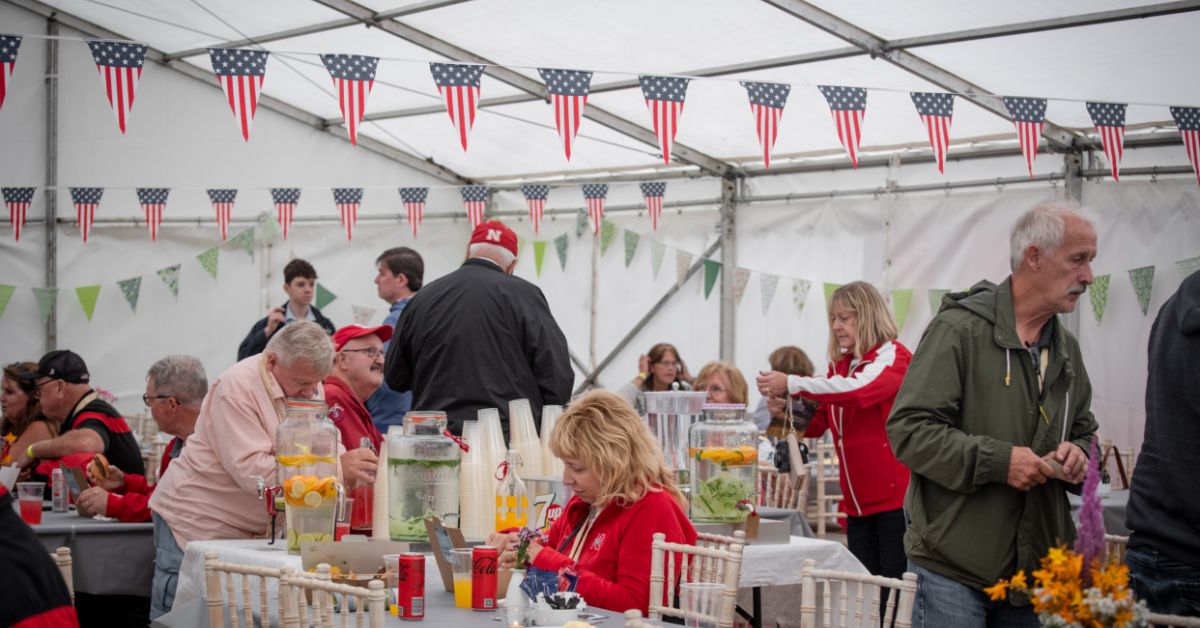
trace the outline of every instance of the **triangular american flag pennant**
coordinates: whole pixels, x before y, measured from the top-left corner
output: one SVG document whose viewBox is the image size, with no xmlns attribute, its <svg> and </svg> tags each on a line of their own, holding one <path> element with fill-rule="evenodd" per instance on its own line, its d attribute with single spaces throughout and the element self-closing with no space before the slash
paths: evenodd
<svg viewBox="0 0 1200 628">
<path fill-rule="evenodd" d="M 427 199 L 428 191 L 428 187 L 414 187 L 410 188 L 399 188 L 402 203 L 406 210 L 408 222 L 410 223 L 414 240 L 418 235 L 418 230 L 423 217 L 423 213 Z"/>
<path fill-rule="evenodd" d="M 539 68 L 538 71 L 546 85 L 555 113 L 556 126 L 564 147 L 566 157 L 569 162 L 586 103 L 593 72 Z"/>
<path fill-rule="evenodd" d="M 865 115 L 865 107 L 867 92 L 864 88 L 837 86 L 822 86 L 818 88 L 824 95 L 829 106 L 836 126 L 839 138 L 854 167 L 857 168 L 857 155 L 861 140 L 862 121 Z"/>
<path fill-rule="evenodd" d="M 527 201 L 530 219 L 533 225 L 535 236 L 539 233 L 540 223 L 544 215 L 545 206 L 548 196 L 550 188 L 546 185 L 540 185 L 526 184 L 521 187 L 522 194 Z"/>
<path fill-rule="evenodd" d="M 345 227 L 348 241 L 352 239 L 352 232 L 357 220 L 357 213 L 362 201 L 363 193 L 363 188 L 333 188 L 334 201 L 338 208 L 340 213 L 341 224 Z"/>
<path fill-rule="evenodd" d="M 935 157 L 939 172 L 944 172 L 944 161 L 949 148 L 949 133 L 953 115 L 954 94 L 944 93 L 912 92 L 910 95 L 920 117 L 926 128 L 930 144 Z"/>
<path fill-rule="evenodd" d="M 461 186 L 460 190 L 471 228 L 473 229 L 483 222 L 484 214 L 489 197 L 489 190 L 487 186 L 475 186 Z"/>
<path fill-rule="evenodd" d="M 208 189 L 207 193 L 216 213 L 216 218 L 221 235 L 222 242 L 227 239 L 227 235 L 228 227 L 231 221 L 231 215 L 237 194 L 237 189 Z"/>
<path fill-rule="evenodd" d="M 747 90 L 751 109 L 755 119 L 756 132 L 763 150 L 764 167 L 769 168 L 771 151 L 777 138 L 780 121 L 787 99 L 790 93 L 790 85 L 775 83 L 742 81 L 741 85 Z"/>
<path fill-rule="evenodd" d="M 350 141 L 355 145 L 359 126 L 365 113 L 365 104 L 374 82 L 379 58 L 360 55 L 336 54 L 321 54 L 321 59 L 329 72 L 338 93 L 339 105 L 348 128 Z"/>
<path fill-rule="evenodd" d="M 485 66 L 481 65 L 430 63 L 431 73 L 447 108 L 448 113 L 464 151 L 467 149 L 468 137 L 473 125 L 481 93 L 480 85 Z"/>
<path fill-rule="evenodd" d="M 640 75 L 639 80 L 646 103 L 652 117 L 653 127 L 658 138 L 665 164 L 670 162 L 670 151 L 674 140 L 684 104 L 687 89 L 690 79 L 664 76 Z"/>
<path fill-rule="evenodd" d="M 1047 104 L 1047 99 L 1015 97 L 1003 97 L 1004 103 L 1009 112 L 1019 136 L 1020 145 L 1031 178 L 1033 177 L 1032 166 L 1036 158 L 1040 137 L 1043 129 Z"/>
<path fill-rule="evenodd" d="M 1086 107 L 1093 123 L 1101 139 L 1106 156 L 1111 166 L 1112 175 L 1114 180 L 1118 180 L 1119 165 L 1123 155 L 1123 145 L 1126 122 L 1126 104 L 1114 103 L 1087 102 Z"/>
<path fill-rule="evenodd" d="M 1188 158 L 1197 177 L 1197 183 L 1200 184 L 1200 107 L 1173 107 L 1170 110 L 1183 140 Z"/>
<path fill-rule="evenodd" d="M 139 203 L 144 210 L 149 234 L 152 241 L 156 241 L 158 232 L 163 220 L 163 215 L 167 202 L 170 188 L 136 188 Z"/>
<path fill-rule="evenodd" d="M 9 211 L 11 224 L 14 232 L 15 241 L 19 242 L 22 229 L 26 222 L 27 212 L 36 188 L 32 187 L 5 187 L 0 190 L 3 196 L 4 202 Z"/>
<path fill-rule="evenodd" d="M 11 35 L 0 35 L 0 108 L 2 108 L 11 84 L 11 78 L 14 70 L 18 52 L 23 37 Z"/>
<path fill-rule="evenodd" d="M 265 77 L 265 67 L 270 52 L 262 50 L 227 48 L 209 48 L 209 53 L 213 69 L 222 86 L 228 103 L 238 123 L 240 131 L 245 141 L 249 139 L 250 129 L 256 110 Z"/>
<path fill-rule="evenodd" d="M 604 215 L 604 210 L 608 189 L 608 184 L 583 184 L 582 189 L 586 202 L 588 210 L 588 214 L 594 225 L 594 233 L 598 235 Z"/>
<path fill-rule="evenodd" d="M 650 216 L 651 217 L 653 229 L 656 231 L 662 213 L 663 201 L 665 194 L 666 182 L 644 182 L 639 185 Z"/>
<path fill-rule="evenodd" d="M 136 44 L 99 40 L 88 40 L 88 44 L 104 85 L 107 97 L 117 119 L 121 132 L 125 134 L 128 115 L 133 105 L 136 87 L 141 75 L 148 46 L 144 44 Z"/>
<path fill-rule="evenodd" d="M 83 242 L 87 242 L 94 219 L 95 211 L 100 203 L 105 188 L 89 187 L 71 187 L 70 191 L 73 204 L 77 211 L 77 223 L 81 231 Z"/>
<path fill-rule="evenodd" d="M 287 239 L 289 229 L 294 217 L 294 212 L 298 204 L 301 192 L 301 188 L 272 188 L 271 191 L 273 203 L 277 211 L 277 220 L 281 228 L 284 239 Z"/>
</svg>

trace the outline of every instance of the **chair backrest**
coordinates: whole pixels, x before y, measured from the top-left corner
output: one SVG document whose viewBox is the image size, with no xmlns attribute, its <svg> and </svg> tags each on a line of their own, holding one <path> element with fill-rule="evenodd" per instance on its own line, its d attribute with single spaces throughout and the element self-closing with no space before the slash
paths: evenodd
<svg viewBox="0 0 1200 628">
<path fill-rule="evenodd" d="M 331 582 L 329 564 L 319 564 L 315 578 L 285 573 L 280 584 L 282 623 L 283 628 L 306 628 L 310 625 L 319 628 L 350 627 L 351 606 L 353 606 L 354 628 L 364 628 L 364 617 L 369 628 L 384 628 L 386 613 L 386 594 L 382 580 L 371 580 L 367 588 Z M 334 607 L 338 607 L 339 622 L 334 622 Z M 311 607 L 306 603 L 310 594 L 312 601 Z"/>
<path fill-rule="evenodd" d="M 69 547 L 57 547 L 55 552 L 50 554 L 58 567 L 68 590 L 70 600 L 73 605 L 74 599 L 73 570 L 71 553 Z"/>
<path fill-rule="evenodd" d="M 807 499 L 809 492 L 810 474 L 810 465 L 803 465 L 803 471 L 794 482 L 789 473 L 782 473 L 773 467 L 759 467 L 758 473 L 759 485 L 759 505 L 769 507 L 799 510 L 802 514 L 807 506 Z"/>
<path fill-rule="evenodd" d="M 814 628 L 830 626 L 844 627 L 877 628 L 881 625 L 908 628 L 912 626 L 912 616 L 917 586 L 917 575 L 908 571 L 899 579 L 854 573 L 816 569 L 816 560 L 806 559 L 803 563 L 801 585 L 801 625 L 805 628 Z"/>
<path fill-rule="evenodd" d="M 732 628 L 736 612 L 736 602 L 745 536 L 743 532 L 737 531 L 733 537 L 723 537 L 716 535 L 705 535 L 697 540 L 698 546 L 666 542 L 664 533 L 657 533 L 653 536 L 650 584 L 649 618 L 654 621 L 664 616 L 684 618 L 684 614 L 678 603 L 677 593 L 680 583 L 718 583 L 724 585 L 719 614 L 715 617 L 709 617 L 709 621 L 716 621 L 719 628 Z"/>
<path fill-rule="evenodd" d="M 809 449 L 815 454 L 810 473 L 812 477 L 810 485 L 815 483 L 815 494 L 808 517 L 809 521 L 816 523 L 816 535 L 821 538 L 825 538 L 827 525 L 836 522 L 843 514 L 839 513 L 836 506 L 841 501 L 839 471 L 839 462 L 836 447 L 832 442 L 818 442 Z M 837 492 L 829 492 L 830 486 L 838 486 Z"/>
<path fill-rule="evenodd" d="M 254 607 L 251 584 L 253 579 L 257 584 L 259 616 L 264 626 L 268 623 L 270 615 L 269 590 L 269 580 L 282 581 L 282 577 L 292 571 L 291 567 L 278 569 L 229 563 L 220 561 L 216 552 L 210 551 L 205 553 L 205 579 L 209 624 L 210 628 L 225 628 L 226 609 L 230 626 L 237 628 L 241 625 L 238 612 L 239 598 L 235 594 L 235 574 L 240 582 L 240 602 L 246 628 L 254 628 Z"/>
<path fill-rule="evenodd" d="M 1129 540 L 1129 536 L 1124 536 L 1105 534 L 1106 556 L 1107 560 L 1116 562 L 1121 564 L 1125 564 L 1127 544 Z"/>
<path fill-rule="evenodd" d="M 1147 613 L 1147 621 L 1149 626 L 1155 628 L 1200 628 L 1200 617 L 1189 617 L 1170 615 L 1151 613 Z"/>
</svg>

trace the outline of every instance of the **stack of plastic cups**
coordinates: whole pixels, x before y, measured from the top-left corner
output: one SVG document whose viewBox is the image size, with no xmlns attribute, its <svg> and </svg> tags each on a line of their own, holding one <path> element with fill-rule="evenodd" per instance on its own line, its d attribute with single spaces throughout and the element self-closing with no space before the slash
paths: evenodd
<svg viewBox="0 0 1200 628">
<path fill-rule="evenodd" d="M 505 459 L 508 448 L 505 444 L 498 410 L 494 408 L 480 409 L 477 413 L 480 426 L 480 436 L 482 448 L 484 454 L 484 461 L 494 473 Z"/>
<path fill-rule="evenodd" d="M 373 488 L 372 531 L 372 540 L 390 541 L 390 533 L 389 524 L 390 518 L 388 478 L 389 474 L 388 454 L 389 450 L 388 443 L 393 436 L 399 435 L 402 431 L 401 426 L 393 425 L 388 428 L 387 437 L 384 442 L 379 453 L 376 481 Z"/>
<path fill-rule="evenodd" d="M 520 477 L 525 478 L 533 477 L 542 475 L 542 466 L 541 445 L 539 441 L 529 401 L 525 399 L 520 399 L 509 402 L 510 449 L 516 450 L 520 457 L 520 463 L 517 470 Z"/>
<path fill-rule="evenodd" d="M 549 449 L 550 437 L 559 417 L 563 411 L 562 406 L 554 405 L 545 405 L 542 410 L 540 443 L 542 459 L 542 475 L 546 477 L 560 477 L 563 472 L 563 462 Z"/>
<path fill-rule="evenodd" d="M 487 465 L 483 462 L 484 456 L 480 425 L 478 421 L 464 421 L 463 426 L 463 439 L 470 446 L 470 450 L 464 454 L 460 475 L 460 519 L 459 526 L 465 538 L 475 540 L 484 539 L 490 531 L 488 526 L 492 521 L 492 510 L 490 496 L 486 489 L 490 485 Z"/>
</svg>

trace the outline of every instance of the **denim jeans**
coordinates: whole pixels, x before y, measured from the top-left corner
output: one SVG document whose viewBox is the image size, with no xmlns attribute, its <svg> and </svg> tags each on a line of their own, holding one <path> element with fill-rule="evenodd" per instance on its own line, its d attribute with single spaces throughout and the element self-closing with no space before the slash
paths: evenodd
<svg viewBox="0 0 1200 628">
<path fill-rule="evenodd" d="M 174 536 L 167 524 L 157 513 L 152 513 L 154 528 L 155 558 L 155 570 L 153 578 L 150 619 L 155 619 L 169 612 L 173 605 L 180 567 L 184 554 L 177 544 Z"/>
<path fill-rule="evenodd" d="M 914 628 L 980 628 L 1039 627 L 1040 623 L 1031 606 L 1014 606 L 1006 602 L 993 602 L 980 590 L 968 586 L 919 566 L 909 560 L 908 570 L 918 575 L 918 589 L 914 608 L 912 624 Z"/>
<path fill-rule="evenodd" d="M 1138 599 L 1146 601 L 1150 610 L 1155 613 L 1189 616 L 1200 616 L 1200 569 L 1180 562 L 1143 544 L 1128 547 L 1126 558 L 1134 591 Z"/>
</svg>

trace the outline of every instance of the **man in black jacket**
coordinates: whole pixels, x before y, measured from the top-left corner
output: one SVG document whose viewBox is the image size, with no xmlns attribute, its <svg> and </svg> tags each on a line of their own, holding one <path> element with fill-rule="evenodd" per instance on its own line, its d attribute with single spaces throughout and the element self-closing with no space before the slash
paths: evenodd
<svg viewBox="0 0 1200 628">
<path fill-rule="evenodd" d="M 268 316 L 258 321 L 252 328 L 240 345 L 238 351 L 238 361 L 263 352 L 269 339 L 283 326 L 295 320 L 311 320 L 321 326 L 331 336 L 337 328 L 312 303 L 315 294 L 317 274 L 313 266 L 305 260 L 293 259 L 284 268 L 285 283 L 283 288 L 289 299 L 282 305 L 271 310 Z"/>
<path fill-rule="evenodd" d="M 472 233 L 466 261 L 459 269 L 423 287 L 408 304 L 397 323 L 385 364 L 386 383 L 394 390 L 413 390 L 413 410 L 446 411 L 451 432 L 461 434 L 463 421 L 474 420 L 479 409 L 498 408 L 507 437 L 509 400 L 528 398 L 536 419 L 545 404 L 565 405 L 570 396 L 574 380 L 565 337 L 558 326 L 539 287 L 511 275 L 516 264 L 517 244 L 515 233 L 497 220 L 481 223 Z"/>
</svg>

